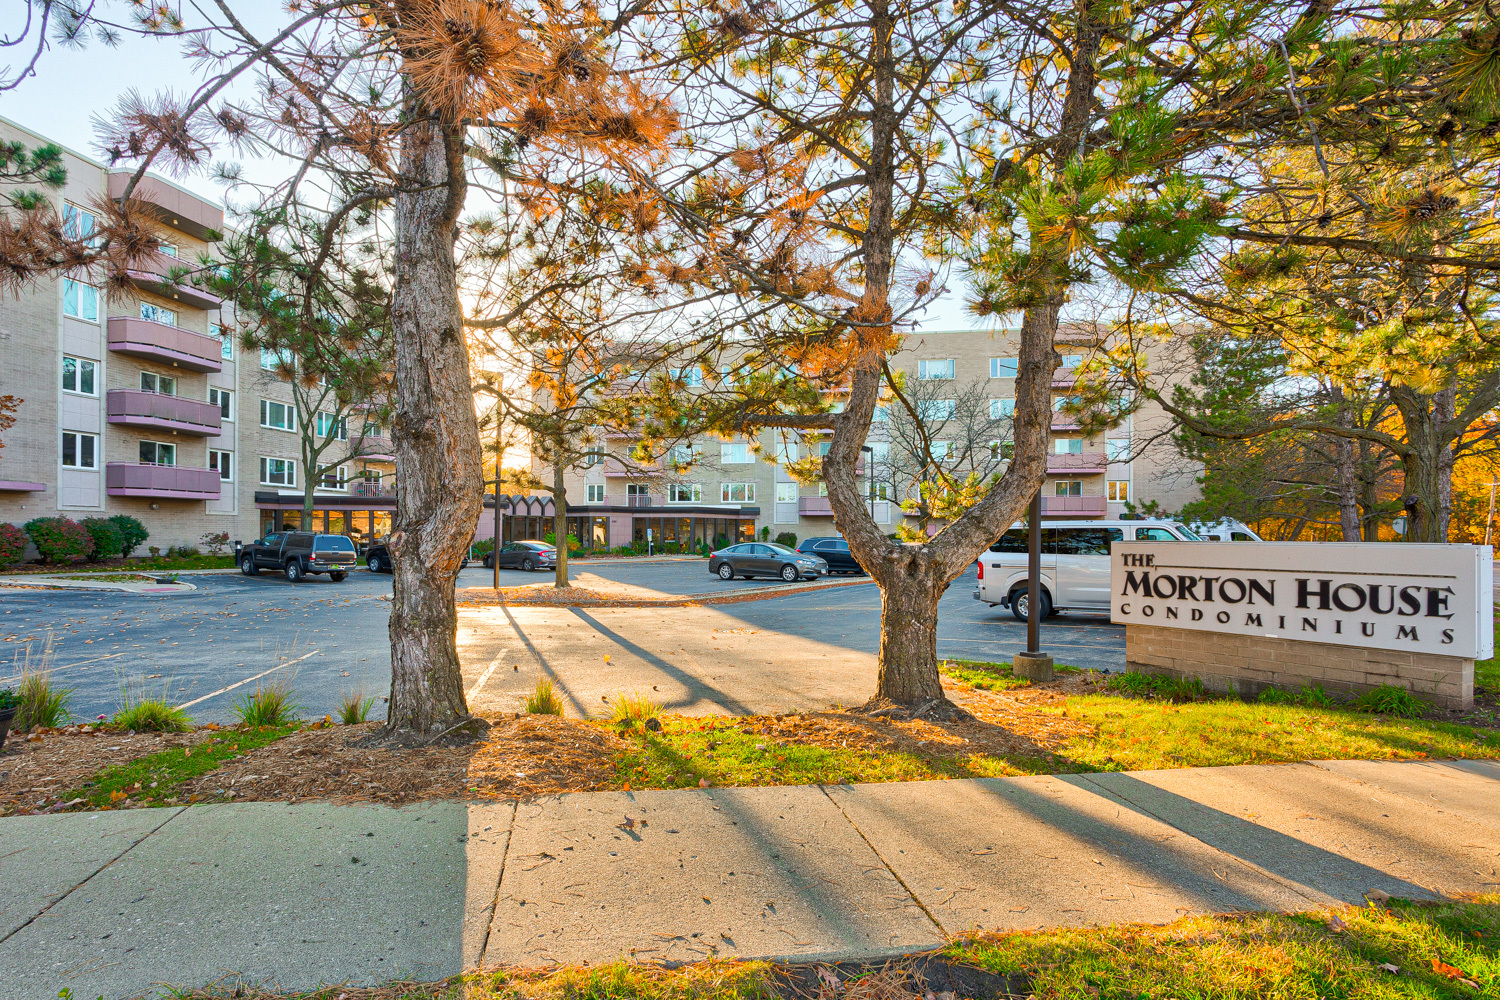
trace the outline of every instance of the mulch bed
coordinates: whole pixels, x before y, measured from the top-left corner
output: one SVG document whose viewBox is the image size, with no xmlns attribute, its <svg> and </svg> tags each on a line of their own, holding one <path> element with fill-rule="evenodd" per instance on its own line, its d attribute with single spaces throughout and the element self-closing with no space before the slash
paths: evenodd
<svg viewBox="0 0 1500 1000">
<path fill-rule="evenodd" d="M 131 733 L 89 726 L 71 727 L 63 729 L 38 731 L 28 736 L 11 733 L 0 753 L 0 817 L 32 810 L 39 800 L 52 801 L 106 768 L 168 749 L 192 747 L 209 739 L 222 730 L 202 729 L 186 733 Z"/>
</svg>

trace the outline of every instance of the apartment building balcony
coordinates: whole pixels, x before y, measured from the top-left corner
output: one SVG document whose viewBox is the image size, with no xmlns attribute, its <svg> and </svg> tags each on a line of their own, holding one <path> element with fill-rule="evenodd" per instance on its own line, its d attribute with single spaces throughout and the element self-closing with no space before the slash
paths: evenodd
<svg viewBox="0 0 1500 1000">
<path fill-rule="evenodd" d="M 148 213 L 165 224 L 197 239 L 209 242 L 219 239 L 223 228 L 223 209 L 159 179 L 146 176 L 133 189 L 132 196 Z M 116 200 L 123 194 L 126 186 L 135 171 L 119 171 L 110 174 L 108 180 L 109 196 Z"/>
<path fill-rule="evenodd" d="M 222 305 L 222 298 L 173 276 L 196 266 L 171 255 L 157 252 L 136 268 L 128 269 L 127 273 L 136 285 L 190 307 L 205 310 L 219 309 Z"/>
<path fill-rule="evenodd" d="M 1047 473 L 1052 474 L 1104 474 L 1108 463 L 1105 453 L 1101 451 L 1091 451 L 1078 454 L 1048 454 L 1047 459 Z"/>
<path fill-rule="evenodd" d="M 107 329 L 108 346 L 111 351 L 144 358 L 197 372 L 219 372 L 222 368 L 222 347 L 220 339 L 177 327 L 128 316 L 117 316 L 108 318 Z"/>
<path fill-rule="evenodd" d="M 221 483 L 220 473 L 213 469 L 133 463 L 109 462 L 106 466 L 106 495 L 113 496 L 182 500 L 215 500 L 220 497 Z"/>
<path fill-rule="evenodd" d="M 798 501 L 798 514 L 803 517 L 832 517 L 833 513 L 829 498 L 817 496 L 813 497 L 800 497 Z"/>
<path fill-rule="evenodd" d="M 128 389 L 110 389 L 107 394 L 107 421 L 112 424 L 151 429 L 204 437 L 221 435 L 221 412 L 219 406 L 211 403 L 164 394 Z"/>
<path fill-rule="evenodd" d="M 46 485 L 40 482 L 9 480 L 0 479 L 0 492 L 42 492 L 46 491 Z"/>
<path fill-rule="evenodd" d="M 393 453 L 382 451 L 374 451 L 372 452 L 363 452 L 354 456 L 354 459 L 370 462 L 394 463 L 396 459 Z M 370 447 L 382 448 L 387 447 L 383 442 L 370 445 Z"/>
<path fill-rule="evenodd" d="M 1081 428 L 1080 417 L 1077 415 L 1053 411 L 1050 428 L 1054 431 L 1077 431 Z"/>
<path fill-rule="evenodd" d="M 351 496 L 368 498 L 381 497 L 394 497 L 396 493 L 396 485 L 394 480 L 371 481 L 361 480 L 355 480 L 349 484 L 349 492 Z"/>
<path fill-rule="evenodd" d="M 633 494 L 626 497 L 626 506 L 634 508 L 655 507 L 663 507 L 667 504 L 665 497 L 660 495 L 653 495 Z"/>
<path fill-rule="evenodd" d="M 1041 500 L 1041 511 L 1043 516 L 1064 517 L 1103 517 L 1107 510 L 1107 501 L 1105 496 L 1081 496 L 1063 497 L 1042 495 Z"/>
<path fill-rule="evenodd" d="M 606 457 L 603 466 L 603 476 L 608 477 L 630 477 L 655 474 L 661 472 L 662 468 L 659 461 L 653 461 L 645 463 L 628 463 L 613 457 Z"/>
</svg>

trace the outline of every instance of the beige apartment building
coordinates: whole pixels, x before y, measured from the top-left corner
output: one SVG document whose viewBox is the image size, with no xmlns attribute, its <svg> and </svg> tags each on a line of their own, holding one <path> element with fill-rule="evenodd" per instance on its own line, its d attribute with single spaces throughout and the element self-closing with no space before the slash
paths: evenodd
<svg viewBox="0 0 1500 1000">
<path fill-rule="evenodd" d="M 299 414 L 289 386 L 274 374 L 275 357 L 239 349 L 229 313 L 220 300 L 174 272 L 210 256 L 224 226 L 223 208 L 159 177 L 149 174 L 133 192 L 169 232 L 170 245 L 133 277 L 132 291 L 110 297 L 83 274 L 35 283 L 0 304 L 0 394 L 21 398 L 15 425 L 0 437 L 0 521 L 21 525 L 34 518 L 59 515 L 77 519 L 125 514 L 138 517 L 152 534 L 146 546 L 202 545 L 203 535 L 226 532 L 231 540 L 254 538 L 271 526 L 299 524 L 304 476 L 299 428 L 310 420 L 316 433 L 340 439 L 323 457 L 345 459 L 318 478 L 316 528 L 364 537 L 387 534 L 394 511 L 394 459 L 378 419 L 354 431 L 330 414 Z M 111 169 L 88 157 L 66 149 L 67 184 L 60 190 L 45 189 L 70 233 L 86 238 L 93 229 L 95 200 L 120 195 L 132 171 Z M 38 146 L 48 139 L 0 118 L 0 139 Z"/>
<path fill-rule="evenodd" d="M 590 464 L 566 474 L 571 530 L 586 548 L 616 547 L 650 539 L 658 546 L 686 548 L 747 538 L 768 528 L 772 536 L 788 531 L 802 538 L 835 534 L 832 511 L 823 486 L 796 483 L 783 463 L 827 450 L 819 434 L 764 430 L 756 439 L 702 438 L 644 466 L 628 457 L 635 439 L 625 434 L 611 436 Z M 1065 361 L 1053 378 L 1054 408 L 1052 448 L 1042 495 L 1043 517 L 1101 519 L 1122 515 L 1127 501 L 1155 501 L 1174 509 L 1197 496 L 1196 470 L 1185 466 L 1170 445 L 1154 439 L 1167 420 L 1155 407 L 1145 407 L 1102 435 L 1088 437 L 1064 410 L 1080 367 L 1098 343 L 1093 333 L 1074 330 L 1060 333 L 1057 346 Z M 916 386 L 934 420 L 934 452 L 944 450 L 944 414 L 952 411 L 955 397 L 980 394 L 1001 427 L 1013 412 L 1019 339 L 1017 330 L 918 331 L 908 335 L 892 362 Z M 866 479 L 872 517 L 891 533 L 902 523 L 917 526 L 900 508 L 902 486 L 891 475 L 897 462 L 889 415 L 882 407 L 871 427 L 859 473 Z M 701 383 L 703 373 L 691 369 L 676 373 L 691 389 Z M 533 472 L 544 481 L 551 481 L 551 468 L 534 460 Z M 1003 430 L 991 445 L 999 457 L 1007 444 Z M 550 513 L 550 503 L 538 501 L 538 514 Z"/>
</svg>

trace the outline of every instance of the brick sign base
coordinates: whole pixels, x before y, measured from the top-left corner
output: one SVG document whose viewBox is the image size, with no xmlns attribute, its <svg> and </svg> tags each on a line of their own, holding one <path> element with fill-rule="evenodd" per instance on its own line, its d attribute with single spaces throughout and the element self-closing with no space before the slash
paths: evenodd
<svg viewBox="0 0 1500 1000">
<path fill-rule="evenodd" d="M 1291 691 L 1306 685 L 1319 684 L 1332 696 L 1352 697 L 1385 684 L 1404 688 L 1441 708 L 1468 708 L 1473 706 L 1474 659 L 1424 653 L 1411 653 L 1254 636 L 1129 624 L 1126 628 L 1126 669 L 1186 679 L 1196 677 L 1209 689 L 1253 698 L 1269 686 Z"/>
</svg>

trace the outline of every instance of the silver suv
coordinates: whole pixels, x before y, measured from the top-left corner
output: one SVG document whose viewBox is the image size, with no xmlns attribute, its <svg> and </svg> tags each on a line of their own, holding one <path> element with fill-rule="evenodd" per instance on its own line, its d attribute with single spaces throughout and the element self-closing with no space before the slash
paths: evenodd
<svg viewBox="0 0 1500 1000">
<path fill-rule="evenodd" d="M 1041 527 L 1041 569 L 1040 616 L 1044 619 L 1058 609 L 1108 613 L 1110 606 L 1110 543 L 1123 540 L 1162 541 L 1201 541 L 1198 535 L 1180 522 L 1160 520 L 1045 521 Z M 1008 606 L 1019 621 L 1028 620 L 1028 565 L 1027 528 L 1018 525 L 1007 531 L 988 551 L 981 553 L 978 563 L 978 583 L 973 597 L 992 606 Z"/>
</svg>

